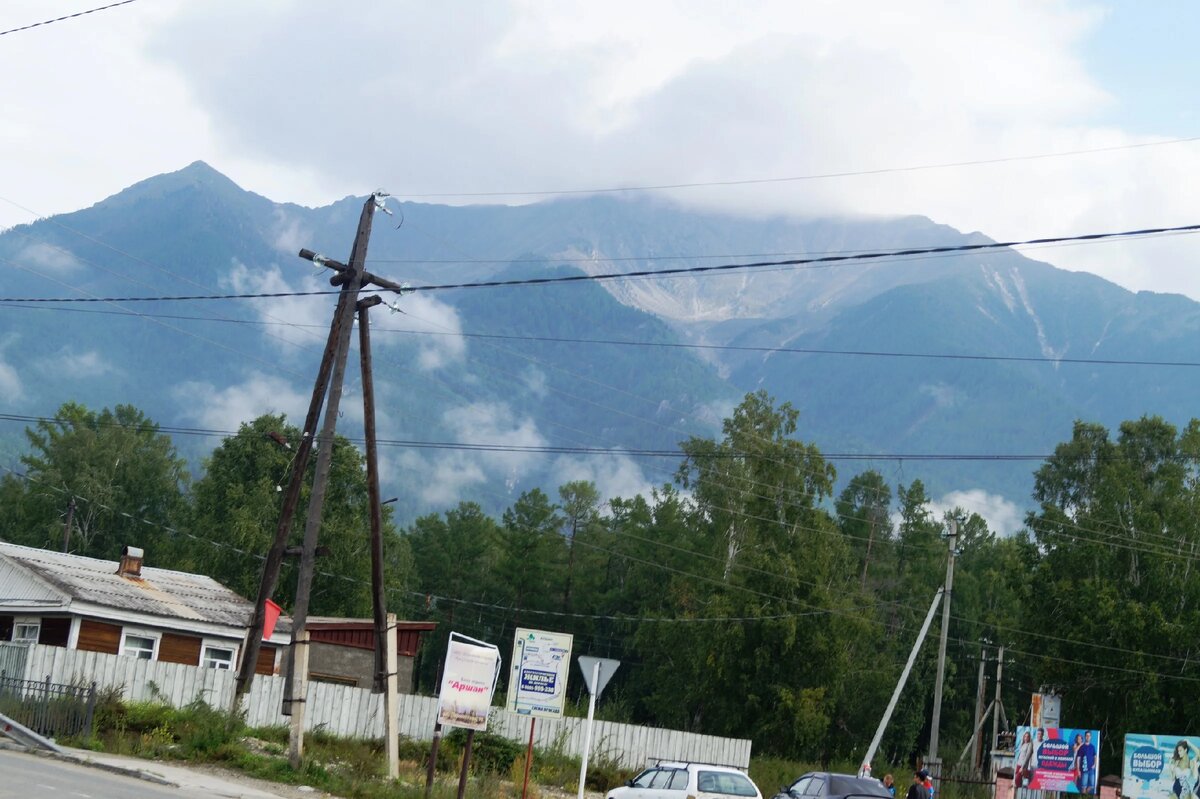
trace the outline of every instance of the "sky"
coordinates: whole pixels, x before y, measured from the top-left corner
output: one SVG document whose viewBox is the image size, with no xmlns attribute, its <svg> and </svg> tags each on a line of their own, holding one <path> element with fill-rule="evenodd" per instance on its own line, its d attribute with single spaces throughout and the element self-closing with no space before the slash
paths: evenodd
<svg viewBox="0 0 1200 799">
<path fill-rule="evenodd" d="M 1183 33 L 1200 29 L 1200 4 L 1073 1 L 982 3 L 789 0 L 663 0 L 319 3 L 294 0 L 137 0 L 119 7 L 0 36 L 0 70 L 6 77 L 0 128 L 0 228 L 91 205 L 139 180 L 204 160 L 246 188 L 281 202 L 317 206 L 382 188 L 403 199 L 446 203 L 533 202 L 563 190 L 756 180 L 774 182 L 658 191 L 684 205 L 748 215 L 924 215 L 962 230 L 1010 240 L 1200 223 L 1200 139 L 1200 115 L 1193 95 L 1200 53 Z M 1179 292 L 1200 300 L 1200 236 L 1041 249 L 1029 254 L 1068 269 L 1091 271 L 1133 290 Z M 103 0 L 8 0 L 0 6 L 0 31 L 104 5 Z M 249 407 L 286 394 L 286 385 L 211 388 L 213 407 Z M 501 409 L 475 408 L 464 419 L 519 432 Z M 1000 163 L 921 169 L 911 167 L 1003 159 Z M 617 463 L 611 479 L 633 485 L 629 470 Z M 991 513 L 1020 518 L 1011 502 Z"/>
<path fill-rule="evenodd" d="M 1182 2 L 905 2 L 629 2 L 331 3 L 140 0 L 98 13 L 0 36 L 0 70 L 9 77 L 0 129 L 0 227 L 89 205 L 141 179 L 203 159 L 245 187 L 279 201 L 315 206 L 382 187 L 401 197 L 440 202 L 530 202 L 541 196 L 499 193 L 761 179 L 876 170 L 1118 147 L 1200 136 L 1192 86 L 1200 57 L 1181 32 L 1197 29 L 1200 6 Z M 748 214 L 915 214 L 1005 240 L 1200 222 L 1200 141 L 994 164 L 668 192 L 678 202 Z M 1200 300 L 1195 237 L 1042 250 L 1036 256 L 1066 268 L 1095 272 L 1131 289 L 1179 292 Z M 103 5 L 96 0 L 7 0 L 0 9 L 0 31 Z"/>
</svg>

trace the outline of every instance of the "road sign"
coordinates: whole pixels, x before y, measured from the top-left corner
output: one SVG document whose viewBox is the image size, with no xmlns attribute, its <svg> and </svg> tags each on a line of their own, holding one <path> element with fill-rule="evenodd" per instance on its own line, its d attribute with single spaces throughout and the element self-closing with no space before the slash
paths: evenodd
<svg viewBox="0 0 1200 799">
<path fill-rule="evenodd" d="M 590 694 L 599 697 L 620 664 L 620 660 L 591 657 L 587 656 L 580 656 L 578 660 Z M 593 686 L 593 675 L 598 675 L 598 679 Z M 599 671 L 594 668 L 598 663 Z"/>
</svg>

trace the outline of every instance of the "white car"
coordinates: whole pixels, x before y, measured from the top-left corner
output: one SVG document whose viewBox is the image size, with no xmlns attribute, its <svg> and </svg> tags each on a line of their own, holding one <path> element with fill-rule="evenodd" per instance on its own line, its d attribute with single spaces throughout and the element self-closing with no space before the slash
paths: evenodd
<svg viewBox="0 0 1200 799">
<path fill-rule="evenodd" d="M 742 799 L 762 799 L 762 794 L 746 774 L 736 768 L 698 763 L 662 762 L 645 770 L 622 787 L 615 788 L 607 793 L 606 799 L 726 799 L 733 796 Z"/>
</svg>

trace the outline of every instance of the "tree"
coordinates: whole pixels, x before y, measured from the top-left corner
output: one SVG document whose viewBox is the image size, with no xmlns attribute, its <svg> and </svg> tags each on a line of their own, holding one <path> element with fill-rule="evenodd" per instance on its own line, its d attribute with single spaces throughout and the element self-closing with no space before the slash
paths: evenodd
<svg viewBox="0 0 1200 799">
<path fill-rule="evenodd" d="M 243 596 L 256 596 L 263 560 L 273 541 L 282 503 L 282 486 L 286 485 L 300 431 L 279 415 L 265 415 L 240 426 L 237 434 L 223 441 L 206 461 L 204 475 L 194 486 L 189 517 L 190 539 L 186 565 L 199 572 L 209 574 Z M 363 617 L 371 615 L 368 497 L 364 464 L 360 452 L 340 435 L 335 442 L 321 524 L 320 547 L 311 597 L 310 614 Z M 385 506 L 384 553 L 390 567 L 384 574 L 392 592 L 406 584 L 409 559 L 407 542 L 399 538 L 390 520 L 390 508 Z M 275 600 L 290 607 L 295 577 L 295 562 L 285 562 Z M 311 482 L 304 488 L 291 535 L 297 546 L 303 537 L 304 518 Z"/>
<path fill-rule="evenodd" d="M 150 565 L 171 563 L 179 541 L 172 531 L 184 507 L 183 493 L 189 481 L 188 468 L 169 437 L 158 432 L 158 426 L 132 405 L 122 405 L 96 413 L 77 403 L 65 403 L 52 421 L 42 421 L 26 432 L 31 451 L 21 459 L 27 474 L 21 486 L 11 477 L 3 485 L 5 534 L 14 543 L 59 549 L 63 535 L 63 516 L 72 497 L 75 501 L 70 542 L 71 552 L 97 558 L 116 559 L 125 545 L 145 548 Z"/>
</svg>

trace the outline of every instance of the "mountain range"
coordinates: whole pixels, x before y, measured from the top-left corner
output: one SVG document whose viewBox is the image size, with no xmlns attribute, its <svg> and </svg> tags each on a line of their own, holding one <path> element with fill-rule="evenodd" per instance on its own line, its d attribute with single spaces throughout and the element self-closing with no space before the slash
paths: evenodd
<svg viewBox="0 0 1200 799">
<path fill-rule="evenodd" d="M 1061 270 L 1010 249 L 957 254 L 695 273 L 664 277 L 419 292 L 391 300 L 397 312 L 374 311 L 373 327 L 386 488 L 408 516 L 469 498 L 497 511 L 527 488 L 593 478 L 604 493 L 627 495 L 670 480 L 679 458 L 595 453 L 597 449 L 671 450 L 690 435 L 719 435 L 720 422 L 745 392 L 763 389 L 800 409 L 800 436 L 836 456 L 840 479 L 873 467 L 893 483 L 922 479 L 933 495 L 1002 497 L 1010 509 L 1028 505 L 1036 459 L 1070 436 L 1075 418 L 1107 424 L 1155 413 L 1181 424 L 1191 418 L 1200 371 L 1186 366 L 1114 365 L 1102 361 L 1200 362 L 1200 305 L 1182 296 L 1129 291 L 1091 274 Z M 0 324 L 0 390 L 8 415 L 46 416 L 68 399 L 94 406 L 133 403 L 164 425 L 181 428 L 180 448 L 198 463 L 223 432 L 268 409 L 301 420 L 334 300 L 328 295 L 222 300 L 23 303 L 20 298 L 71 297 L 109 298 L 331 290 L 324 274 L 295 256 L 302 246 L 345 261 L 364 198 L 350 197 L 318 209 L 276 202 L 245 190 L 199 161 L 179 171 L 150 178 L 86 209 L 9 229 L 0 235 L 0 264 L 6 277 Z M 603 195 L 516 206 L 387 203 L 394 216 L 377 215 L 368 258 L 370 270 L 416 286 L 552 275 L 598 274 L 988 242 L 923 218 L 761 218 L 690 209 L 644 196 Z M 357 368 L 353 360 L 343 405 L 346 433 L 354 437 L 360 421 Z M 6 464 L 21 450 L 20 425 L 6 421 L 0 434 Z M 503 446 L 485 451 L 433 448 L 449 441 Z"/>
</svg>

